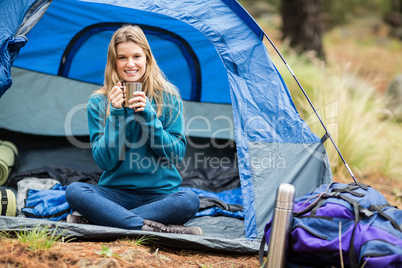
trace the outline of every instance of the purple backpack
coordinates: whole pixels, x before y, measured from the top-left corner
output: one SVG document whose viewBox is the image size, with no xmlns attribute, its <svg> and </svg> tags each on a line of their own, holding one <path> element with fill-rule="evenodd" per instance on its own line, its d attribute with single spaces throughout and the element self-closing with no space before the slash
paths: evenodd
<svg viewBox="0 0 402 268">
<path fill-rule="evenodd" d="M 337 183 L 332 183 L 328 185 L 323 185 L 313 192 L 295 200 L 294 209 L 294 214 L 289 235 L 289 247 L 287 253 L 287 264 L 291 267 L 295 264 L 307 267 L 363 267 L 367 268 L 390 267 L 402 267 L 402 211 L 390 205 L 382 194 L 369 186 L 358 183 L 345 184 Z M 269 242 L 271 222 L 265 226 L 265 241 Z"/>
</svg>

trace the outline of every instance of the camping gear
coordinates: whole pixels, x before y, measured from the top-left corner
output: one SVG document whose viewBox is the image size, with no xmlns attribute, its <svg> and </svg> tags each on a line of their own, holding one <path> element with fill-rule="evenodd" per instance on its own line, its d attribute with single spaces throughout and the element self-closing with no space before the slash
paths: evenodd
<svg viewBox="0 0 402 268">
<path fill-rule="evenodd" d="M 68 186 L 61 186 L 61 184 L 55 184 L 51 189 L 39 190 L 32 189 L 28 190 L 26 202 L 25 206 L 21 211 L 29 218 L 36 218 L 47 219 L 52 221 L 56 221 L 65 220 L 67 217 L 67 215 L 72 213 L 72 209 L 68 203 L 65 197 L 65 191 Z"/>
<path fill-rule="evenodd" d="M 28 195 L 28 191 L 31 189 L 39 190 L 50 189 L 55 185 L 59 183 L 57 180 L 51 179 L 50 178 L 44 179 L 36 178 L 32 177 L 28 177 L 17 182 L 17 211 L 20 212 L 25 207 L 26 201 Z"/>
<path fill-rule="evenodd" d="M 10 189 L 4 188 L 5 187 L 0 187 L 0 202 L 1 200 L 0 207 L 0 215 L 3 216 L 12 216 L 12 217 L 16 216 L 16 200 L 14 192 Z"/>
<path fill-rule="evenodd" d="M 125 94 L 125 100 L 124 104 L 127 108 L 130 104 L 129 101 L 132 97 L 133 99 L 133 93 L 137 91 L 141 91 L 142 89 L 142 83 L 136 82 L 125 82 L 123 87 L 123 91 Z"/>
<path fill-rule="evenodd" d="M 289 232 L 293 218 L 293 214 L 294 198 L 295 190 L 293 185 L 287 184 L 281 184 L 278 188 L 276 196 L 276 200 L 272 223 L 272 230 L 270 234 L 270 240 L 268 241 L 269 249 L 268 254 L 268 258 L 265 267 L 270 268 L 281 268 L 286 267 L 287 255 L 287 249 L 289 244 L 288 237 Z M 265 245 L 265 237 L 264 235 L 261 245 Z M 261 253 L 263 253 L 263 248 L 260 248 L 260 260 L 261 258 Z"/>
<path fill-rule="evenodd" d="M 4 141 L 0 140 L 0 186 L 5 184 L 8 178 L 12 168 L 14 165 L 18 151 L 15 145 L 12 143 L 8 141 Z"/>
<path fill-rule="evenodd" d="M 313 192 L 295 200 L 294 209 L 294 217 L 289 238 L 292 242 L 287 249 L 290 261 L 294 263 L 324 267 L 334 266 L 357 267 L 401 267 L 402 263 L 402 211 L 390 205 L 382 194 L 369 186 L 359 183 L 342 184 L 338 183 L 330 183 L 322 186 Z M 268 223 L 265 228 L 265 239 L 269 242 L 272 223 Z"/>
<path fill-rule="evenodd" d="M 139 25 L 144 31 L 157 61 L 169 80 L 178 87 L 183 100 L 188 146 L 186 157 L 179 166 L 184 178 L 193 169 L 209 170 L 229 167 L 235 169 L 239 175 L 244 214 L 244 220 L 222 216 L 213 217 L 207 216 L 195 218 L 188 223 L 203 227 L 204 238 L 189 242 L 188 247 L 211 248 L 236 252 L 258 251 L 259 241 L 263 236 L 265 223 L 272 217 L 276 189 L 282 182 L 295 185 L 295 196 L 300 197 L 321 185 L 333 181 L 327 154 L 321 139 L 311 131 L 299 115 L 283 80 L 273 63 L 263 42 L 264 32 L 242 6 L 235 0 L 222 0 L 173 1 L 53 0 L 44 15 L 26 36 L 29 41 L 20 51 L 13 64 L 12 73 L 13 85 L 0 99 L 0 129 L 14 133 L 23 133 L 26 140 L 32 143 L 24 147 L 24 165 L 17 172 L 39 169 L 45 164 L 69 166 L 85 171 L 97 171 L 91 158 L 87 136 L 86 102 L 91 93 L 102 85 L 108 44 L 114 31 L 122 25 L 130 23 Z M 69 230 L 77 237 L 92 238 L 100 235 L 97 231 L 102 227 Z M 116 237 L 138 234 L 124 230 L 112 232 L 104 226 L 105 232 Z M 41 145 L 47 148 L 39 154 L 34 150 L 42 147 L 33 145 L 33 140 L 45 136 Z M 23 219 L 8 223 L 7 228 L 23 226 Z M 54 142 L 60 137 L 67 139 L 69 146 Z M 58 145 L 52 148 L 48 144 L 53 142 Z M 16 1 L 6 0 L 3 5 Z M 86 156 L 82 163 L 77 160 Z M 31 105 L 21 106 L 25 101 Z M 185 247 L 184 243 L 180 241 L 180 247 Z M 17 21 L 25 21 L 21 16 Z"/>
</svg>

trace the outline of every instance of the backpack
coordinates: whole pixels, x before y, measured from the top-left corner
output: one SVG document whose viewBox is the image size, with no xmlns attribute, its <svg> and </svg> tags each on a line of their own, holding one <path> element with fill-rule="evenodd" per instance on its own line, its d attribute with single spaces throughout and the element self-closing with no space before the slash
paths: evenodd
<svg viewBox="0 0 402 268">
<path fill-rule="evenodd" d="M 402 267 L 402 211 L 390 205 L 382 194 L 371 187 L 360 183 L 343 184 L 334 182 L 320 187 L 313 192 L 295 200 L 293 219 L 288 239 L 290 244 L 287 253 L 288 266 L 292 264 L 306 265 L 310 267 L 363 267 L 367 268 L 390 267 Z M 272 220 L 265 227 L 264 240 L 269 241 Z M 263 247 L 260 247 L 260 262 L 262 254 Z"/>
</svg>

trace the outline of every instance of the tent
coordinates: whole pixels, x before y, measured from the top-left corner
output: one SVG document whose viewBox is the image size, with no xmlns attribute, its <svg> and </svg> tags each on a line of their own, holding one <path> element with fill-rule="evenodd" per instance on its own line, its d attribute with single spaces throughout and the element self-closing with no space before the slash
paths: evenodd
<svg viewBox="0 0 402 268">
<path fill-rule="evenodd" d="M 229 176 L 234 168 L 239 178 L 239 193 L 244 213 L 240 219 L 222 214 L 195 217 L 188 225 L 200 225 L 204 230 L 204 237 L 191 237 L 160 233 L 159 242 L 174 246 L 220 250 L 234 252 L 256 252 L 266 224 L 272 216 L 276 190 L 280 183 L 289 183 L 295 186 L 297 198 L 332 180 L 329 162 L 323 143 L 299 116 L 284 81 L 274 65 L 263 42 L 264 31 L 236 0 L 202 0 L 192 1 L 160 0 L 146 1 L 108 0 L 59 0 L 47 1 L 9 0 L 1 2 L 1 12 L 16 15 L 11 20 L 6 16 L 1 16 L 1 31 L 7 33 L 1 40 L 1 53 L 15 55 L 1 61 L 2 69 L 11 69 L 12 87 L 8 77 L 1 72 L 0 125 L 0 139 L 8 139 L 19 145 L 19 166 L 10 177 L 47 165 L 59 165 L 90 173 L 99 171 L 92 161 L 87 136 L 86 102 L 90 94 L 102 84 L 107 48 L 112 33 L 123 24 L 136 24 L 141 26 L 148 38 L 156 60 L 170 81 L 177 85 L 183 98 L 189 147 L 181 168 L 190 177 L 202 178 L 201 174 L 215 174 L 208 183 L 212 185 L 219 184 L 221 176 Z M 86 239 L 112 239 L 117 237 L 138 235 L 140 231 L 131 231 L 99 226 L 71 226 L 60 221 L 58 228 L 68 230 L 67 234 Z M 37 5 L 45 6 L 46 11 L 41 19 L 26 35 L 27 43 L 19 51 L 10 45 L 10 40 L 17 39 L 19 25 L 34 13 L 29 7 Z M 17 217 L 0 217 L 0 229 L 12 230 L 35 226 L 39 220 Z M 236 190 L 233 185 L 224 190 Z"/>
</svg>

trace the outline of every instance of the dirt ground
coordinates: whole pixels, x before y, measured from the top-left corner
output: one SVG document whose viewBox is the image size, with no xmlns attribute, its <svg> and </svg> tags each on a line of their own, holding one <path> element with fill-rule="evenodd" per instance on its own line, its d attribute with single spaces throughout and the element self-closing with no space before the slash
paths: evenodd
<svg viewBox="0 0 402 268">
<path fill-rule="evenodd" d="M 27 244 L 22 243 L 15 239 L 0 240 L 0 267 L 27 267 L 25 268 L 38 267 L 54 268 L 61 267 L 89 267 L 96 268 L 129 267 L 151 268 L 156 267 L 203 267 L 207 268 L 218 267 L 259 267 L 258 257 L 253 255 L 224 255 L 207 252 L 184 250 L 175 250 L 148 245 L 136 245 L 134 241 L 120 240 L 106 243 L 84 242 L 77 241 L 68 243 L 56 242 L 50 249 L 36 252 L 31 250 Z"/>
<path fill-rule="evenodd" d="M 150 241 L 149 245 L 137 243 L 133 240 L 118 240 L 106 243 L 96 242 L 71 241 L 67 243 L 59 242 L 55 242 L 49 249 L 43 250 L 35 250 L 27 243 L 20 242 L 16 239 L 3 239 L 0 240 L 0 267 L 19 267 L 23 268 L 40 267 L 48 268 L 67 267 L 82 267 L 101 268 L 124 267 L 139 267 L 143 268 L 164 267 L 185 267 L 214 268 L 223 267 L 237 268 L 260 267 L 257 255 L 227 254 L 218 254 L 211 252 L 171 249 L 173 248 L 162 248 Z M 397 205 L 401 207 L 400 201 L 396 201 L 396 195 L 392 193 L 395 189 L 402 190 L 402 181 L 392 181 L 373 177 L 358 181 L 370 185 L 382 193 L 392 205 Z M 337 180 L 344 183 L 349 183 L 350 181 Z"/>
</svg>

